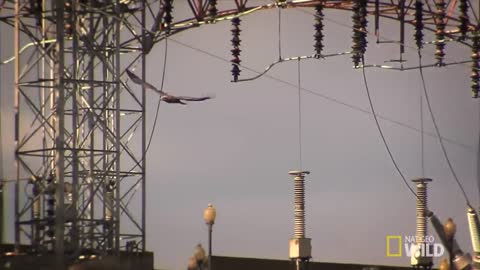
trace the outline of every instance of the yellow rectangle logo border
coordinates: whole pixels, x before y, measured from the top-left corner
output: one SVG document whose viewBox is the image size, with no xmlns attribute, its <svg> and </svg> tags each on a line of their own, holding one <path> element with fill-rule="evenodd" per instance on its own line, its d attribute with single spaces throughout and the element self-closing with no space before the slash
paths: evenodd
<svg viewBox="0 0 480 270">
<path fill-rule="evenodd" d="M 402 242 L 402 236 L 398 235 L 389 235 L 387 236 L 386 237 L 386 256 L 389 257 L 401 257 L 402 255 L 402 248 L 401 250 Z M 396 240 L 394 239 L 398 240 L 398 253 L 392 253 L 390 252 L 391 246 L 390 244 L 391 240 Z"/>
</svg>

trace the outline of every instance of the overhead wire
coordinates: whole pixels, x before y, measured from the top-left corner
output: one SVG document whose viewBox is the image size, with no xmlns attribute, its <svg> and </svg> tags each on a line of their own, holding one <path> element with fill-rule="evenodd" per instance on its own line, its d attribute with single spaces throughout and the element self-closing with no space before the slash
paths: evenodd
<svg viewBox="0 0 480 270">
<path fill-rule="evenodd" d="M 367 97 L 369 102 L 369 104 L 376 126 L 385 148 L 397 172 L 400 176 L 406 186 L 414 196 L 418 199 L 418 197 L 416 193 L 413 189 L 409 184 L 406 178 L 395 159 L 391 150 L 387 142 L 384 134 L 379 122 L 373 103 L 370 92 L 366 75 L 365 66 L 365 60 L 363 54 L 361 58 L 362 64 L 362 68 L 361 66 L 362 71 L 363 79 Z"/>
<path fill-rule="evenodd" d="M 3 138 L 2 117 L 3 114 L 0 114 L 0 192 L 2 192 L 2 188 L 4 176 L 4 171 L 3 156 L 4 152 L 3 145 Z M 2 95 L 0 92 L 0 108 L 3 108 L 3 104 Z M 0 85 L 2 82 L 2 78 L 1 80 L 2 75 L 1 70 L 2 68 L 0 64 Z M 2 54 L 2 44 L 0 41 L 0 57 Z M 1 35 L 2 27 L 0 27 L 0 37 Z M 1 234 L 0 236 L 0 241 L 1 239 Z M 2 233 L 0 230 L 0 234 Z M 1 84 L 0 87 L 1 89 Z M 1 195 L 0 198 L 1 200 Z"/>
<path fill-rule="evenodd" d="M 424 133 L 424 124 L 423 105 L 423 99 L 424 99 L 422 90 L 421 92 L 420 90 L 420 127 L 421 133 L 420 131 L 421 143 L 421 173 L 422 177 L 425 177 L 425 152 Z"/>
<path fill-rule="evenodd" d="M 301 93 L 301 62 L 299 58 L 298 60 L 298 75 L 297 73 L 298 80 L 297 85 L 298 83 L 298 132 L 299 162 L 300 170 L 304 169 L 303 168 L 302 159 L 302 114 Z"/>
<path fill-rule="evenodd" d="M 161 97 L 159 97 L 156 109 L 156 111 L 153 124 L 148 141 L 147 145 L 142 156 L 142 159 L 137 163 L 142 163 L 142 162 L 145 158 L 148 152 L 151 145 L 156 128 L 158 120 L 160 105 L 161 107 Z M 165 38 L 164 57 L 162 75 L 161 80 L 160 91 L 163 91 L 166 72 L 167 65 L 168 45 L 168 39 L 167 37 Z M 127 201 L 124 208 L 128 207 L 129 204 L 135 195 L 138 189 L 138 186 L 140 182 L 138 182 L 135 187 L 132 193 Z M 130 170 L 131 172 L 138 165 L 134 165 Z"/>
<path fill-rule="evenodd" d="M 152 141 L 156 126 L 158 118 L 160 106 L 161 104 L 161 98 L 160 96 L 157 104 L 155 116 L 154 121 L 149 140 L 147 146 L 145 150 L 145 154 L 147 153 L 150 147 Z M 165 38 L 165 43 L 164 58 L 161 83 L 160 90 L 162 92 L 163 92 L 166 70 L 168 50 L 168 38 Z"/>
<path fill-rule="evenodd" d="M 299 169 L 301 170 L 303 169 L 302 154 L 302 117 L 301 94 L 301 58 L 297 56 L 297 75 L 298 97 L 298 141 Z M 282 58 L 282 41 L 281 37 L 282 16 L 281 18 L 282 10 L 282 6 L 277 4 L 278 12 L 278 54 L 279 60 L 272 65 L 272 66 L 276 63 L 284 61 Z M 269 68 L 263 73 L 261 75 L 265 74 L 265 73 Z"/>
<path fill-rule="evenodd" d="M 437 124 L 431 106 L 426 88 L 425 80 L 423 74 L 423 68 L 421 60 L 421 54 L 420 50 L 416 49 L 418 53 L 419 59 L 419 66 L 418 68 L 421 76 L 424 95 L 435 129 L 436 135 L 439 140 L 443 154 L 447 162 L 449 168 L 464 197 L 466 203 L 470 208 L 470 202 L 464 188 L 459 179 L 452 165 L 447 153 Z M 424 175 L 424 158 L 423 119 L 423 110 L 422 113 L 421 130 L 420 132 L 422 135 L 421 149 L 422 153 L 422 172 Z M 397 165 L 395 165 L 399 173 L 402 177 L 404 181 L 408 186 L 411 191 L 415 194 L 413 190 L 408 184 L 405 178 L 399 169 Z M 364 59 L 362 55 L 362 69 L 366 86 L 368 89 L 364 68 Z M 372 111 L 375 119 L 378 124 L 378 120 L 375 113 Z M 402 46 L 414 49 L 413 47 L 407 46 L 402 42 Z M 304 12 L 314 16 L 317 15 L 306 11 Z M 479 147 L 479 155 L 480 160 L 480 144 Z M 387 147 L 386 141 L 384 139 L 385 146 Z M 478 180 L 480 185 L 480 175 Z M 394 160 L 391 154 L 392 162 Z M 366 34 L 369 34 L 368 30 Z M 382 134 L 382 140 L 384 137 Z M 334 21 L 330 19 L 329 21 Z M 389 150 L 389 155 L 391 152 Z M 380 127 L 379 125 L 376 126 Z M 480 193 L 480 186 L 479 191 Z"/>
<path fill-rule="evenodd" d="M 422 58 L 421 51 L 418 49 L 419 68 L 420 66 L 419 71 L 421 79 L 425 99 L 432 121 L 437 136 L 445 159 L 448 165 L 450 171 L 462 193 L 468 207 L 472 207 L 471 206 L 469 199 L 464 188 L 457 175 L 455 171 L 448 155 L 440 133 L 436 119 L 433 112 L 428 93 L 424 76 L 422 66 Z"/>
<path fill-rule="evenodd" d="M 282 58 L 282 54 L 281 39 L 281 18 L 282 20 L 281 12 L 282 12 L 281 8 L 278 8 L 278 50 L 279 60 L 283 59 Z"/>
<path fill-rule="evenodd" d="M 302 87 L 301 86 L 301 90 L 312 95 L 314 95 L 324 99 L 330 102 L 338 104 L 346 107 L 358 112 L 366 113 L 367 114 L 371 114 L 371 111 L 362 108 L 345 102 L 325 94 L 320 93 L 316 91 Z M 186 43 L 175 39 L 170 37 L 169 41 L 198 52 L 229 64 L 231 64 L 229 59 L 219 56 L 215 54 Z M 397 120 L 392 119 L 382 115 L 378 114 L 377 117 L 383 120 L 413 131 L 420 132 L 420 129 Z M 289 86 L 295 89 L 299 88 L 296 84 L 272 75 L 266 74 L 265 77 Z M 450 143 L 461 147 L 472 152 L 476 151 L 471 145 L 467 145 L 448 138 L 442 138 L 446 141 Z M 242 68 L 258 74 L 263 73 L 245 65 L 238 65 Z M 436 136 L 435 134 L 425 131 L 425 134 L 432 137 Z"/>
<path fill-rule="evenodd" d="M 476 174 L 477 180 L 477 186 L 479 198 L 480 198 L 480 124 L 479 126 L 478 137 L 477 154 L 477 170 Z M 480 106 L 478 106 L 478 112 L 479 110 L 478 117 L 477 121 L 480 121 Z"/>
</svg>

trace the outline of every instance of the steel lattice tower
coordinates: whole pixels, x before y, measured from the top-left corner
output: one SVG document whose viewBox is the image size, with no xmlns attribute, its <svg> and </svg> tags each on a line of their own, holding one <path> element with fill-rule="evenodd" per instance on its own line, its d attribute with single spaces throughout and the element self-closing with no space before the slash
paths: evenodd
<svg viewBox="0 0 480 270">
<path fill-rule="evenodd" d="M 126 4 L 95 1 L 17 1 L 9 4 L 13 4 L 13 16 L 5 21 L 14 25 L 15 70 L 15 132 L 17 179 L 15 186 L 15 245 L 26 244 L 32 246 L 32 251 L 40 253 L 55 252 L 60 264 L 65 264 L 64 253 L 68 258 L 75 258 L 86 252 L 96 254 L 116 254 L 122 249 L 145 251 L 145 91 L 130 89 L 122 75 L 125 68 L 135 62 L 143 77 L 145 59 L 140 46 L 132 47 L 125 40 L 142 40 L 145 36 L 145 13 L 141 3 L 132 7 Z M 131 16 L 138 16 L 138 23 L 125 30 L 122 22 Z M 120 54 L 132 54 L 130 62 L 121 62 Z M 131 147 L 131 140 L 141 147 Z M 21 181 L 26 177 L 32 177 L 27 181 Z"/>
</svg>

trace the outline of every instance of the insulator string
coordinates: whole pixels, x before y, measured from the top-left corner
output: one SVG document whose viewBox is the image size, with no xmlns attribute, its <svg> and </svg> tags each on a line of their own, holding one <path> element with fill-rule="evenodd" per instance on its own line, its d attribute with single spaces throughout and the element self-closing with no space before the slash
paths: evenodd
<svg viewBox="0 0 480 270">
<path fill-rule="evenodd" d="M 353 25 L 353 34 L 352 41 L 353 39 L 352 52 L 352 58 L 354 67 L 358 67 L 365 52 L 366 52 L 367 42 L 368 44 L 367 37 L 367 32 L 366 30 L 368 22 L 367 19 L 367 10 L 366 8 L 367 4 L 367 0 L 359 0 L 354 2 L 352 9 L 353 13 L 352 17 Z"/>
<path fill-rule="evenodd" d="M 240 27 L 241 19 L 237 17 L 236 17 L 231 20 L 232 22 L 232 27 L 231 31 L 232 35 L 233 36 L 231 41 L 233 48 L 231 51 L 233 58 L 231 61 L 232 65 L 232 69 L 231 71 L 233 78 L 234 82 L 238 81 L 238 78 L 241 72 L 240 67 L 241 60 L 240 59 L 240 51 L 241 53 L 240 46 L 241 42 L 240 38 L 240 34 L 241 30 Z"/>
<path fill-rule="evenodd" d="M 479 96 L 480 86 L 479 82 L 480 76 L 480 36 L 477 28 L 472 39 L 473 39 L 472 49 L 471 60 L 472 60 L 471 67 L 471 72 L 470 76 L 471 80 L 471 87 L 472 97 L 474 98 L 478 98 Z"/>
<path fill-rule="evenodd" d="M 468 1 L 466 0 L 460 0 L 458 5 L 460 13 L 459 17 L 460 23 L 458 27 L 461 33 L 460 40 L 464 40 L 466 38 L 468 30 L 468 27 L 470 23 L 468 12 L 469 10 Z"/>
<path fill-rule="evenodd" d="M 214 21 L 216 16 L 217 16 L 218 12 L 217 5 L 217 0 L 210 0 L 209 3 L 209 7 L 208 12 L 210 17 L 212 21 Z"/>
<path fill-rule="evenodd" d="M 445 29 L 446 25 L 445 20 L 446 15 L 445 11 L 446 7 L 444 0 L 435 0 L 436 11 L 434 15 L 436 30 L 435 34 L 436 38 L 435 43 L 436 47 L 435 56 L 438 66 L 444 66 L 445 46 Z"/>
<path fill-rule="evenodd" d="M 414 38 L 416 42 L 417 48 L 422 48 L 423 46 L 423 38 L 424 36 L 423 31 L 424 27 L 423 20 L 423 4 L 422 0 L 416 0 L 415 5 L 415 22 L 414 27 L 415 25 L 415 31 Z"/>
<path fill-rule="evenodd" d="M 164 13 L 165 11 L 164 20 L 166 28 L 166 32 L 167 36 L 169 34 L 171 30 L 171 26 L 173 19 L 173 0 L 165 0 L 164 5 Z"/>
<path fill-rule="evenodd" d="M 315 52 L 316 57 L 321 57 L 324 46 L 323 41 L 324 36 L 323 32 L 324 26 L 323 22 L 324 16 L 323 11 L 324 5 L 323 7 L 323 2 L 321 2 L 315 6 L 316 15 L 315 16 L 315 20 L 316 22 L 314 26 L 315 32 L 314 36 L 315 42 L 314 46 Z"/>
</svg>

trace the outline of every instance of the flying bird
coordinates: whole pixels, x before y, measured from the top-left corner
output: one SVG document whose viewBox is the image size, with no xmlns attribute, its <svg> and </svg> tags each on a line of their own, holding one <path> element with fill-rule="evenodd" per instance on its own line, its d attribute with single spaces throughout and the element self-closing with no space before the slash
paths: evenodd
<svg viewBox="0 0 480 270">
<path fill-rule="evenodd" d="M 130 79 L 136 84 L 141 85 L 148 89 L 150 89 L 156 92 L 160 95 L 161 100 L 167 103 L 175 103 L 184 105 L 188 104 L 183 101 L 202 101 L 207 100 L 213 98 L 213 96 L 195 97 L 181 96 L 177 96 L 171 95 L 163 91 L 156 88 L 156 87 L 149 83 L 144 81 L 134 74 L 134 73 L 127 69 L 126 72 Z"/>
</svg>

